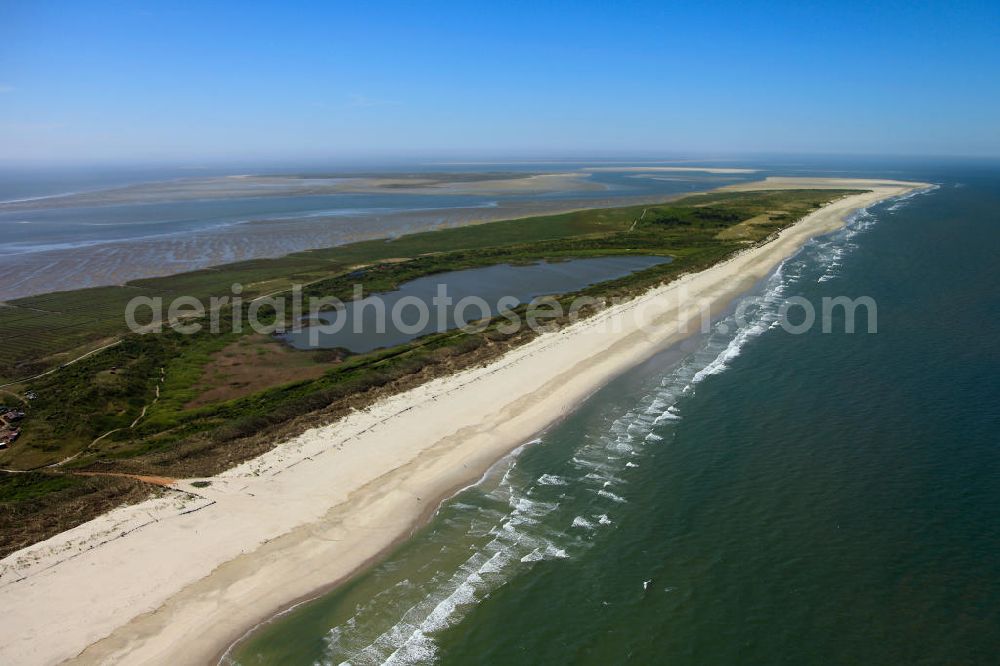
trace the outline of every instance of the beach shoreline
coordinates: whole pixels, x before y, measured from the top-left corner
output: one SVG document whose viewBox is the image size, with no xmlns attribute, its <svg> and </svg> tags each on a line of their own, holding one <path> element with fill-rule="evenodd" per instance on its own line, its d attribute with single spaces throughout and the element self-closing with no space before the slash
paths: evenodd
<svg viewBox="0 0 1000 666">
<path fill-rule="evenodd" d="M 773 239 L 698 273 L 688 275 L 556 332 L 545 334 L 488 365 L 437 379 L 295 438 L 214 478 L 204 489 L 182 480 L 168 496 L 121 509 L 3 559 L 0 574 L 0 596 L 9 612 L 1 631 L 0 659 L 14 663 L 55 663 L 69 659 L 82 663 L 214 663 L 237 640 L 282 609 L 318 595 L 355 574 L 424 524 L 444 499 L 470 484 L 515 448 L 551 426 L 607 381 L 697 330 L 690 322 L 700 320 L 703 300 L 722 310 L 811 238 L 836 230 L 852 212 L 925 186 L 891 181 L 772 179 L 727 189 L 786 189 L 790 187 L 866 187 L 873 191 L 841 198 L 811 214 Z M 120 525 L 134 525 L 127 536 L 114 537 Z M 62 629 L 55 639 L 45 630 L 53 625 Z M 619 332 L 607 333 L 608 324 L 621 324 Z"/>
</svg>

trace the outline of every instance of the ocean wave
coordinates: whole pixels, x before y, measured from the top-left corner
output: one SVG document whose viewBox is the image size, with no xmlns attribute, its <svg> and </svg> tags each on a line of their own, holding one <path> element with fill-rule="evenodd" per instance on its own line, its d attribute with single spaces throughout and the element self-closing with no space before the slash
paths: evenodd
<svg viewBox="0 0 1000 666">
<path fill-rule="evenodd" d="M 488 514 L 475 502 L 464 503 L 466 514 L 491 523 L 487 539 L 459 568 L 436 577 L 420 601 L 398 612 L 398 622 L 359 646 L 361 619 L 338 628 L 335 655 L 348 656 L 351 663 L 421 663 L 435 659 L 437 649 L 433 634 L 456 624 L 491 591 L 542 562 L 572 557 L 574 549 L 594 544 L 611 533 L 598 528 L 613 524 L 605 510 L 625 506 L 629 501 L 629 480 L 637 477 L 626 471 L 640 466 L 649 444 L 664 441 L 681 423 L 682 401 L 693 399 L 697 386 L 733 366 L 750 343 L 779 325 L 779 311 L 791 289 L 838 270 L 856 245 L 852 239 L 878 221 L 872 211 L 858 211 L 840 232 L 813 241 L 782 264 L 765 280 L 760 290 L 741 299 L 736 309 L 742 316 L 731 314 L 719 320 L 698 348 L 664 374 L 634 406 L 619 413 L 596 435 L 584 436 L 562 462 L 543 473 L 519 473 L 517 456 L 513 456 L 495 487 L 483 491 L 487 500 L 506 507 L 502 512 Z M 577 469 L 578 475 L 563 471 Z"/>
<path fill-rule="evenodd" d="M 537 480 L 538 483 L 542 485 L 557 486 L 562 486 L 569 485 L 567 481 L 558 476 L 547 474 L 542 474 Z"/>
<path fill-rule="evenodd" d="M 890 200 L 886 210 L 891 212 L 895 212 L 909 204 L 915 198 L 919 196 L 928 194 L 940 188 L 939 184 L 932 184 L 927 187 L 915 190 Z M 956 187 L 960 186 L 958 183 Z"/>
<path fill-rule="evenodd" d="M 871 229 L 879 220 L 874 211 L 883 210 L 890 213 L 894 213 L 908 205 L 917 197 L 929 194 L 938 189 L 938 184 L 929 186 L 874 204 L 870 207 L 860 209 L 848 216 L 842 229 L 829 236 L 812 240 L 803 251 L 811 254 L 813 259 L 825 267 L 824 272 L 815 280 L 819 283 L 824 283 L 839 277 L 843 258 L 848 254 L 858 248 L 855 238 Z"/>
<path fill-rule="evenodd" d="M 616 494 L 606 490 L 602 488 L 596 491 L 597 494 L 601 496 L 611 500 L 617 503 L 625 503 L 628 501 L 626 499 Z"/>
<path fill-rule="evenodd" d="M 381 609 L 367 608 L 329 631 L 326 638 L 327 663 L 346 661 L 352 664 L 407 664 L 424 663 L 435 658 L 438 649 L 432 635 L 462 620 L 467 610 L 518 573 L 521 568 L 543 561 L 569 558 L 566 547 L 556 542 L 559 535 L 544 526 L 543 519 L 559 509 L 560 503 L 531 497 L 532 488 L 556 485 L 551 481 L 561 478 L 545 474 L 523 490 L 515 487 L 511 476 L 517 466 L 517 451 L 506 458 L 507 467 L 499 477 L 496 487 L 487 494 L 487 499 L 506 503 L 507 511 L 493 516 L 493 524 L 488 532 L 489 541 L 478 548 L 451 574 L 442 571 L 421 587 L 426 593 L 417 601 L 397 610 L 395 614 L 399 619 L 391 626 L 373 636 L 362 628 L 378 624 L 365 622 L 368 614 L 385 616 L 386 607 L 394 605 L 391 599 L 380 601 Z M 410 597 L 409 591 L 400 590 L 399 597 Z M 462 503 L 472 509 L 474 504 Z"/>
<path fill-rule="evenodd" d="M 755 298 L 748 304 L 746 300 L 741 304 L 745 311 L 752 306 L 758 313 L 756 318 L 748 322 L 735 333 L 710 361 L 694 373 L 684 390 L 687 392 L 708 377 L 724 372 L 736 358 L 738 358 L 747 344 L 770 329 L 772 322 L 777 320 L 778 316 L 777 304 L 785 292 L 786 284 L 784 280 L 783 266 L 779 266 L 775 273 L 769 278 L 767 286 L 763 294 Z M 735 317 L 729 317 L 716 327 L 716 332 L 728 332 L 735 323 Z M 677 416 L 666 411 L 660 418 L 666 420 Z M 713 342 L 710 338 L 709 349 Z"/>
</svg>

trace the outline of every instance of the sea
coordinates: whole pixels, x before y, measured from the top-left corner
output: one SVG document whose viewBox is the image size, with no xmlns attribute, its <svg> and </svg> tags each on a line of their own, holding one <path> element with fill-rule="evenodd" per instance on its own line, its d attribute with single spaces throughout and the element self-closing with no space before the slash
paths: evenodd
<svg viewBox="0 0 1000 666">
<path fill-rule="evenodd" d="M 229 664 L 675 664 L 692 666 L 746 664 L 997 664 L 1000 653 L 1000 165 L 994 162 L 953 160 L 887 160 L 838 157 L 760 161 L 762 173 L 900 178 L 933 183 L 934 188 L 859 211 L 841 231 L 814 239 L 713 322 L 711 328 L 614 379 L 562 420 L 496 463 L 482 479 L 445 501 L 426 525 L 349 582 L 284 611 L 252 630 L 222 658 Z M 782 324 L 790 299 L 816 306 L 833 297 L 870 298 L 875 304 L 849 333 L 842 313 L 795 334 Z M 702 184 L 692 179 L 656 182 L 675 192 Z M 42 191 L 21 185 L 24 197 Z M 40 236 L 10 242 L 49 242 Z M 619 174 L 618 187 L 633 186 Z"/>
<path fill-rule="evenodd" d="M 648 173 L 589 171 L 596 163 L 459 164 L 422 162 L 384 165 L 318 164 L 303 165 L 259 164 L 203 167 L 123 165 L 98 167 L 31 168 L 0 166 L 0 301 L 61 290 L 120 284 L 133 280 L 190 271 L 245 260 L 282 256 L 293 252 L 458 225 L 575 209 L 660 201 L 671 196 L 754 179 L 757 173 L 652 172 Z M 350 178 L 399 175 L 464 174 L 471 172 L 513 177 L 542 173 L 577 173 L 581 187 L 540 191 L 505 191 L 503 187 L 450 192 L 431 189 L 420 193 L 396 188 L 347 192 L 329 191 L 330 184 Z M 602 161 L 595 168 L 609 168 Z"/>
<path fill-rule="evenodd" d="M 260 625 L 227 653 L 222 662 L 244 664 L 796 664 L 996 664 L 1000 653 L 1000 316 L 1000 173 L 996 164 L 954 162 L 843 166 L 839 175 L 882 175 L 934 183 L 934 189 L 862 210 L 842 230 L 808 243 L 710 329 L 617 378 L 558 423 L 499 462 L 478 482 L 444 502 L 429 523 L 361 575 Z M 794 296 L 816 305 L 840 296 L 875 300 L 875 332 L 861 320 L 849 334 L 843 315 L 794 335 L 782 325 L 782 305 Z"/>
</svg>

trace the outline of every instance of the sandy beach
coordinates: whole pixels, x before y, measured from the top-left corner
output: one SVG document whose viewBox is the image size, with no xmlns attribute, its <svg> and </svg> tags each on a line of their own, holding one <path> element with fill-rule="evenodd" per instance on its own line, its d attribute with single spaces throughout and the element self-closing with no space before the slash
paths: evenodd
<svg viewBox="0 0 1000 666">
<path fill-rule="evenodd" d="M 584 170 L 594 172 L 619 172 L 623 173 L 634 172 L 666 172 L 675 173 L 696 172 L 716 174 L 743 174 L 754 173 L 758 169 L 715 167 L 686 166 L 613 166 L 609 167 L 591 167 Z"/>
<path fill-rule="evenodd" d="M 33 664 L 71 663 L 214 664 L 233 642 L 275 613 L 347 577 L 412 532 L 449 494 L 481 477 L 488 467 L 565 415 L 606 381 L 697 330 L 705 302 L 717 313 L 760 280 L 811 238 L 837 229 L 852 211 L 924 186 L 900 181 L 773 178 L 733 189 L 864 188 L 873 191 L 845 197 L 813 213 L 772 240 L 702 272 L 687 276 L 557 332 L 544 334 L 493 363 L 429 382 L 327 426 L 316 428 L 214 478 L 205 487 L 194 478 L 177 482 L 161 497 L 120 509 L 0 560 L 0 603 L 6 612 L 0 627 L 0 663 Z"/>
</svg>

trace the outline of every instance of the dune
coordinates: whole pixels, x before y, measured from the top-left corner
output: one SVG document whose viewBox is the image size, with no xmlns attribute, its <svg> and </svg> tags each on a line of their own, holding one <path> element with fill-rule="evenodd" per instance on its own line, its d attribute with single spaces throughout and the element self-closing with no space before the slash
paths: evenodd
<svg viewBox="0 0 1000 666">
<path fill-rule="evenodd" d="M 807 216 L 772 240 L 698 273 L 688 275 L 556 332 L 544 334 L 489 364 L 440 378 L 280 444 L 267 453 L 213 478 L 177 480 L 159 498 L 120 509 L 0 560 L 0 602 L 5 611 L 0 628 L 0 662 L 21 664 L 82 663 L 177 664 L 213 663 L 246 632 L 275 613 L 342 581 L 411 533 L 449 495 L 480 477 L 490 465 L 564 416 L 602 384 L 698 329 L 704 303 L 717 312 L 759 281 L 810 238 L 838 229 L 850 212 L 923 186 L 918 183 L 850 180 L 850 187 L 872 190 L 842 198 Z M 845 180 L 771 180 L 737 188 L 845 187 Z"/>
</svg>

